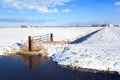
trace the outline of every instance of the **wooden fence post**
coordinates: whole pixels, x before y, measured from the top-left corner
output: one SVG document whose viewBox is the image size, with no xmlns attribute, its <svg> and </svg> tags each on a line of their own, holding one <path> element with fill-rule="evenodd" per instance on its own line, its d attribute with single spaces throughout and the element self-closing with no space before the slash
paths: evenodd
<svg viewBox="0 0 120 80">
<path fill-rule="evenodd" d="M 53 34 L 51 32 L 50 37 L 50 42 L 53 42 Z"/>
<path fill-rule="evenodd" d="M 32 39 L 30 35 L 28 38 L 28 43 L 29 51 L 32 51 Z"/>
</svg>

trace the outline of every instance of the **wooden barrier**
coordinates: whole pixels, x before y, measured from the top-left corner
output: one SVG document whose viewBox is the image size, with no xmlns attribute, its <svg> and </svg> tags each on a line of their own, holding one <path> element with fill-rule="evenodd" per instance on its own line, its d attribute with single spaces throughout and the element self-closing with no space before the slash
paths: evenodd
<svg viewBox="0 0 120 80">
<path fill-rule="evenodd" d="M 39 50 L 40 46 L 42 47 L 41 44 L 44 43 L 49 43 L 53 42 L 53 34 L 51 33 L 49 34 L 42 35 L 38 36 L 28 36 L 28 41 L 29 51 L 33 51 L 34 48 L 38 48 Z M 38 46 L 39 46 L 39 47 L 38 47 Z"/>
<path fill-rule="evenodd" d="M 28 39 L 29 51 L 32 51 L 32 37 L 30 36 L 28 36 Z"/>
</svg>

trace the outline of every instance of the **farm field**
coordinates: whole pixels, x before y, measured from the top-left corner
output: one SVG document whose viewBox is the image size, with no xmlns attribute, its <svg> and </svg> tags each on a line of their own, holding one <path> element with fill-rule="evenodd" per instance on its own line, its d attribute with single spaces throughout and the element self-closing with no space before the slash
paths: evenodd
<svg viewBox="0 0 120 80">
<path fill-rule="evenodd" d="M 101 29 L 97 27 L 96 28 L 88 27 L 83 28 L 85 27 L 76 28 L 74 27 L 71 28 L 67 27 L 69 28 L 65 28 L 59 27 L 61 28 L 0 28 L 0 54 L 3 55 L 5 54 L 3 54 L 6 50 L 10 53 L 14 52 L 13 51 L 11 48 L 11 47 L 19 49 L 19 46 L 15 44 L 17 43 L 21 43 L 21 44 L 26 41 L 28 40 L 28 36 L 37 36 L 46 34 L 51 33 L 53 33 L 53 40 L 56 41 L 72 41 L 76 39 L 81 36 L 85 35 L 96 30 Z"/>
<path fill-rule="evenodd" d="M 104 28 L 98 27 L 83 27 L 77 28 L 74 27 L 70 28 L 6 28 L 0 29 L 0 38 L 1 36 L 0 45 L 0 54 L 3 55 L 6 50 L 10 53 L 13 53 L 13 47 L 19 50 L 20 48 L 20 46 L 15 43 L 21 43 L 22 45 L 22 41 L 26 41 L 28 38 L 28 36 L 34 36 L 41 35 L 49 33 L 53 33 L 54 37 L 54 41 L 68 41 L 72 43 L 66 44 L 46 44 L 44 45 L 48 53 L 48 56 L 51 57 L 52 60 L 56 62 L 60 65 L 75 67 L 86 68 L 99 70 L 103 71 L 102 70 L 106 71 L 107 70 L 120 72 L 120 53 L 119 55 L 120 49 L 120 42 L 119 44 L 120 38 L 120 28 L 116 27 L 108 27 Z M 100 29 L 102 30 L 99 30 Z M 100 31 L 97 31 L 98 30 Z"/>
</svg>

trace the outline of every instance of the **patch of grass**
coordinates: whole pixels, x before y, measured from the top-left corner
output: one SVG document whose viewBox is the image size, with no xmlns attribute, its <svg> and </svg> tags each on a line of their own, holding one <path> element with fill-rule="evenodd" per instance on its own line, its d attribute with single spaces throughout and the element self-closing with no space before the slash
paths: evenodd
<svg viewBox="0 0 120 80">
<path fill-rule="evenodd" d="M 44 47 L 43 45 L 38 45 L 40 46 L 32 46 L 32 52 L 37 52 L 45 48 Z M 24 45 L 22 48 L 22 51 L 29 51 L 29 46 L 28 45 Z"/>
</svg>

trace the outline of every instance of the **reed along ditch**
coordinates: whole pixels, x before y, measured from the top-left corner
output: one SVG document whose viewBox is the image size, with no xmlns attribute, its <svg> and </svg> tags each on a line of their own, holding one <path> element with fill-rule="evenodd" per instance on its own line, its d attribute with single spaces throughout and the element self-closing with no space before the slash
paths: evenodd
<svg viewBox="0 0 120 80">
<path fill-rule="evenodd" d="M 53 62 L 50 58 L 46 58 L 45 56 L 45 58 L 38 56 L 22 55 L 10 55 L 8 56 L 0 56 L 0 80 L 120 80 L 120 76 L 117 72 L 113 73 L 107 74 L 103 72 L 98 72 L 96 73 L 83 71 L 73 70 L 72 69 L 59 66 L 56 62 Z"/>
</svg>

